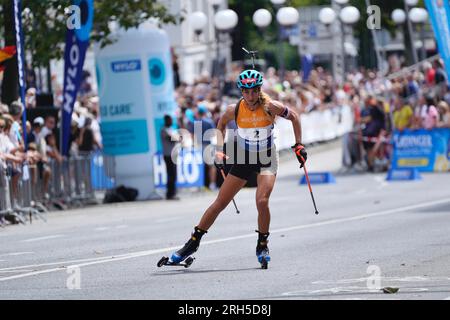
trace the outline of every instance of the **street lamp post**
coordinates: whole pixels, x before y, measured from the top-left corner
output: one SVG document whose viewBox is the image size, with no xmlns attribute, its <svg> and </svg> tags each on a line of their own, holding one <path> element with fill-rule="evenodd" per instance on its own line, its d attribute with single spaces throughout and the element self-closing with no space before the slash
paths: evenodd
<svg viewBox="0 0 450 320">
<path fill-rule="evenodd" d="M 346 69 L 347 62 L 346 64 L 346 54 L 349 53 L 355 54 L 351 52 L 347 52 L 354 48 L 351 47 L 353 47 L 351 43 L 347 43 L 346 40 L 346 36 L 345 27 L 346 25 L 350 26 L 355 24 L 360 18 L 360 13 L 358 9 L 356 7 L 352 6 L 348 6 L 343 8 L 340 12 L 339 16 L 341 21 L 341 30 L 343 38 L 342 44 L 343 50 L 342 54 L 343 56 L 342 60 L 343 60 L 344 65 L 343 66 L 344 75 L 347 70 Z M 349 50 L 347 50 L 347 47 L 349 47 Z"/>
<path fill-rule="evenodd" d="M 214 36 L 216 48 L 215 47 L 216 54 L 215 58 L 216 64 L 212 63 L 211 67 L 213 71 L 216 71 L 219 64 L 219 32 L 216 26 L 214 29 Z M 208 0 L 208 1 L 211 5 L 213 9 L 213 17 L 215 17 L 223 1 L 224 0 Z M 216 68 L 213 67 L 216 66 Z M 214 75 L 214 73 L 211 74 Z"/>
<path fill-rule="evenodd" d="M 270 12 L 266 9 L 260 9 L 256 10 L 252 17 L 253 22 L 257 27 L 261 33 L 263 40 L 265 35 L 265 31 L 272 21 L 272 16 Z"/>
<path fill-rule="evenodd" d="M 408 15 L 409 19 L 415 24 L 417 24 L 420 29 L 421 48 L 420 53 L 421 51 L 421 60 L 423 60 L 426 58 L 425 41 L 425 36 L 424 31 L 425 27 L 425 23 L 428 17 L 428 14 L 426 10 L 422 8 L 413 8 L 409 11 Z"/>
<path fill-rule="evenodd" d="M 413 62 L 415 65 L 418 61 L 417 51 L 416 50 L 413 37 L 413 33 L 411 21 L 408 14 L 407 16 L 406 14 L 406 19 L 407 27 L 409 35 L 411 48 L 413 60 Z M 409 12 L 409 9 L 414 6 L 418 4 L 418 0 L 404 0 L 404 8 L 405 12 Z"/>
<path fill-rule="evenodd" d="M 288 29 L 291 28 L 298 23 L 299 17 L 299 15 L 298 10 L 292 7 L 283 7 L 278 10 L 278 11 L 276 15 L 276 19 L 278 23 L 278 25 Z M 284 52 L 282 44 L 280 49 L 281 55 L 281 60 L 282 64 L 280 66 L 280 75 L 281 79 L 280 79 L 283 83 L 285 74 L 284 53 Z M 280 34 L 281 32 L 281 27 L 280 29 Z M 280 36 L 281 38 L 281 33 Z"/>
<path fill-rule="evenodd" d="M 227 10 L 222 10 L 217 12 L 214 17 L 214 24 L 216 29 L 217 39 L 216 51 L 217 63 L 218 69 L 223 69 L 218 67 L 221 65 L 220 53 L 220 49 L 219 45 L 223 34 L 229 33 L 234 29 L 238 22 L 238 17 L 235 11 L 229 9 L 225 9 Z M 219 70 L 219 98 L 221 101 L 222 95 L 224 77 L 226 70 L 226 65 L 224 70 Z"/>
<path fill-rule="evenodd" d="M 200 11 L 195 11 L 197 12 L 193 12 L 189 17 L 189 20 L 192 27 L 196 36 L 196 40 L 198 41 L 201 34 L 206 26 L 208 21 L 207 17 L 204 13 Z"/>
<path fill-rule="evenodd" d="M 282 43 L 281 27 L 279 22 L 277 18 L 276 20 L 277 30 L 277 47 L 279 48 L 278 53 L 278 60 L 280 72 L 282 72 L 283 69 L 284 71 L 284 55 Z M 278 11 L 282 6 L 285 2 L 285 0 L 270 0 L 271 2 L 274 6 L 276 11 Z M 282 79 L 279 80 L 283 81 Z M 281 74 L 280 77 L 281 79 Z"/>
<path fill-rule="evenodd" d="M 319 19 L 330 31 L 330 26 L 337 21 L 339 25 L 338 26 L 339 32 L 335 33 L 331 32 L 335 43 L 339 43 L 340 45 L 335 47 L 335 50 L 333 56 L 333 71 L 335 79 L 338 83 L 342 83 L 344 79 L 345 69 L 346 46 L 345 45 L 345 34 L 344 25 L 352 25 L 358 21 L 360 17 L 359 11 L 356 7 L 350 6 L 342 7 L 349 2 L 346 0 L 333 0 L 332 4 L 332 8 L 327 7 L 320 10 L 319 15 Z"/>
</svg>

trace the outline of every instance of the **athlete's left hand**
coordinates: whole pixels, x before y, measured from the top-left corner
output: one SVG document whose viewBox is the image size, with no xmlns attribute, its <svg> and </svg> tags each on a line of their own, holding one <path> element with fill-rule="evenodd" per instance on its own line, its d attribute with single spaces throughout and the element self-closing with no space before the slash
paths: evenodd
<svg viewBox="0 0 450 320">
<path fill-rule="evenodd" d="M 307 153 L 303 144 L 299 143 L 296 143 L 295 145 L 291 147 L 294 152 L 296 155 L 297 159 L 301 165 L 300 166 L 301 169 L 304 165 L 307 159 Z"/>
<path fill-rule="evenodd" d="M 229 158 L 223 151 L 216 151 L 215 154 L 214 165 L 215 165 L 217 169 L 221 170 L 225 169 L 225 164 L 224 166 L 225 161 Z"/>
</svg>

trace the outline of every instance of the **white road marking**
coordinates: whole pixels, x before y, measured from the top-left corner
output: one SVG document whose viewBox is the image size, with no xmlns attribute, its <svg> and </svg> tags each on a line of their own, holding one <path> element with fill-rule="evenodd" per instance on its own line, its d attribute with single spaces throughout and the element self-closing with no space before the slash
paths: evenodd
<svg viewBox="0 0 450 320">
<path fill-rule="evenodd" d="M 76 259 L 72 260 L 55 262 L 39 264 L 27 265 L 14 267 L 0 268 L 0 272 L 12 270 L 18 270 L 30 268 L 34 268 L 41 267 L 59 265 L 62 267 L 66 265 L 79 262 L 96 261 L 107 259 L 111 259 L 110 255 L 109 257 L 86 258 L 84 259 Z"/>
<path fill-rule="evenodd" d="M 58 238 L 64 237 L 64 235 L 51 235 L 53 236 L 49 236 L 34 238 L 28 239 L 20 241 L 20 242 L 24 243 L 40 241 L 44 240 L 48 240 Z"/>
<path fill-rule="evenodd" d="M 445 300 L 450 300 L 450 295 L 449 297 L 442 299 Z"/>
<path fill-rule="evenodd" d="M 12 252 L 14 253 L 1 254 L 0 257 L 11 256 L 16 256 L 21 255 L 32 254 L 35 252 Z M 5 260 L 0 260 L 3 261 Z"/>
<path fill-rule="evenodd" d="M 387 210 L 374 213 L 364 214 L 346 218 L 340 218 L 309 224 L 273 230 L 271 233 L 279 233 L 289 231 L 304 229 L 345 222 L 359 220 L 387 215 L 441 204 L 450 202 L 448 199 L 434 201 Z M 101 258 L 96 261 L 94 261 L 83 263 L 77 263 L 76 266 L 81 268 L 81 267 L 125 260 L 157 254 L 163 253 L 180 248 L 179 246 L 143 251 Z M 74 266 L 68 265 L 70 266 L 65 266 L 32 272 L 22 274 L 13 276 L 0 278 L 0 282 L 4 281 L 18 279 L 43 274 L 65 270 Z M 211 244 L 224 242 L 248 238 L 254 238 L 254 233 L 202 242 L 202 246 Z M 58 264 L 64 264 L 64 262 L 60 262 Z"/>
</svg>

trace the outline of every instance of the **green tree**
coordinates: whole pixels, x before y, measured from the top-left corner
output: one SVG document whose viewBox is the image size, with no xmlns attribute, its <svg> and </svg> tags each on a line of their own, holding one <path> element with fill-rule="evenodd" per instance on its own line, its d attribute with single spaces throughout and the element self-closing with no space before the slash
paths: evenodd
<svg viewBox="0 0 450 320">
<path fill-rule="evenodd" d="M 22 13 L 25 42 L 25 52 L 31 55 L 33 67 L 48 67 L 50 60 L 63 58 L 64 52 L 66 22 L 70 13 L 66 10 L 73 2 L 69 0 L 22 0 Z M 109 23 L 114 22 L 126 29 L 135 27 L 150 18 L 157 18 L 162 23 L 176 23 L 180 18 L 170 14 L 165 6 L 161 2 L 144 0 L 124 0 L 118 1 L 94 0 L 94 24 L 91 36 L 91 43 L 98 42 L 104 47 L 115 40 L 111 32 Z M 16 59 L 11 59 L 5 71 L 2 87 L 2 102 L 9 103 L 18 98 L 17 87 L 17 63 Z M 0 26 L 3 26 L 3 31 L 6 45 L 15 45 L 15 30 L 12 18 L 12 0 L 0 0 Z M 16 90 L 11 90 L 12 86 Z"/>
</svg>

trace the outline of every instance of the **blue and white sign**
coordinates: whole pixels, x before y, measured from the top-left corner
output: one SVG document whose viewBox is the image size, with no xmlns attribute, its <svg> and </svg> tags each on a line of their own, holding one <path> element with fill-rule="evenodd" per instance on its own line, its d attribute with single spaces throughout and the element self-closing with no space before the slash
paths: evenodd
<svg viewBox="0 0 450 320">
<path fill-rule="evenodd" d="M 202 158 L 202 152 L 197 150 L 188 150 L 184 149 L 180 153 L 177 159 L 177 188 L 183 188 L 202 187 L 203 185 L 205 173 Z M 155 188 L 165 188 L 167 183 L 167 174 L 165 162 L 161 153 L 157 153 L 154 158 L 153 165 L 155 176 Z"/>
<path fill-rule="evenodd" d="M 140 60 L 137 59 L 135 60 L 115 61 L 111 63 L 111 67 L 112 71 L 116 73 L 119 72 L 130 72 L 137 71 L 141 70 L 141 64 Z"/>
<path fill-rule="evenodd" d="M 391 164 L 392 169 L 416 168 L 420 171 L 446 171 L 449 169 L 450 149 L 450 129 L 444 128 L 439 129 L 427 130 L 424 129 L 418 130 L 404 130 L 403 132 L 395 131 L 393 137 L 393 143 L 394 149 Z"/>
</svg>

